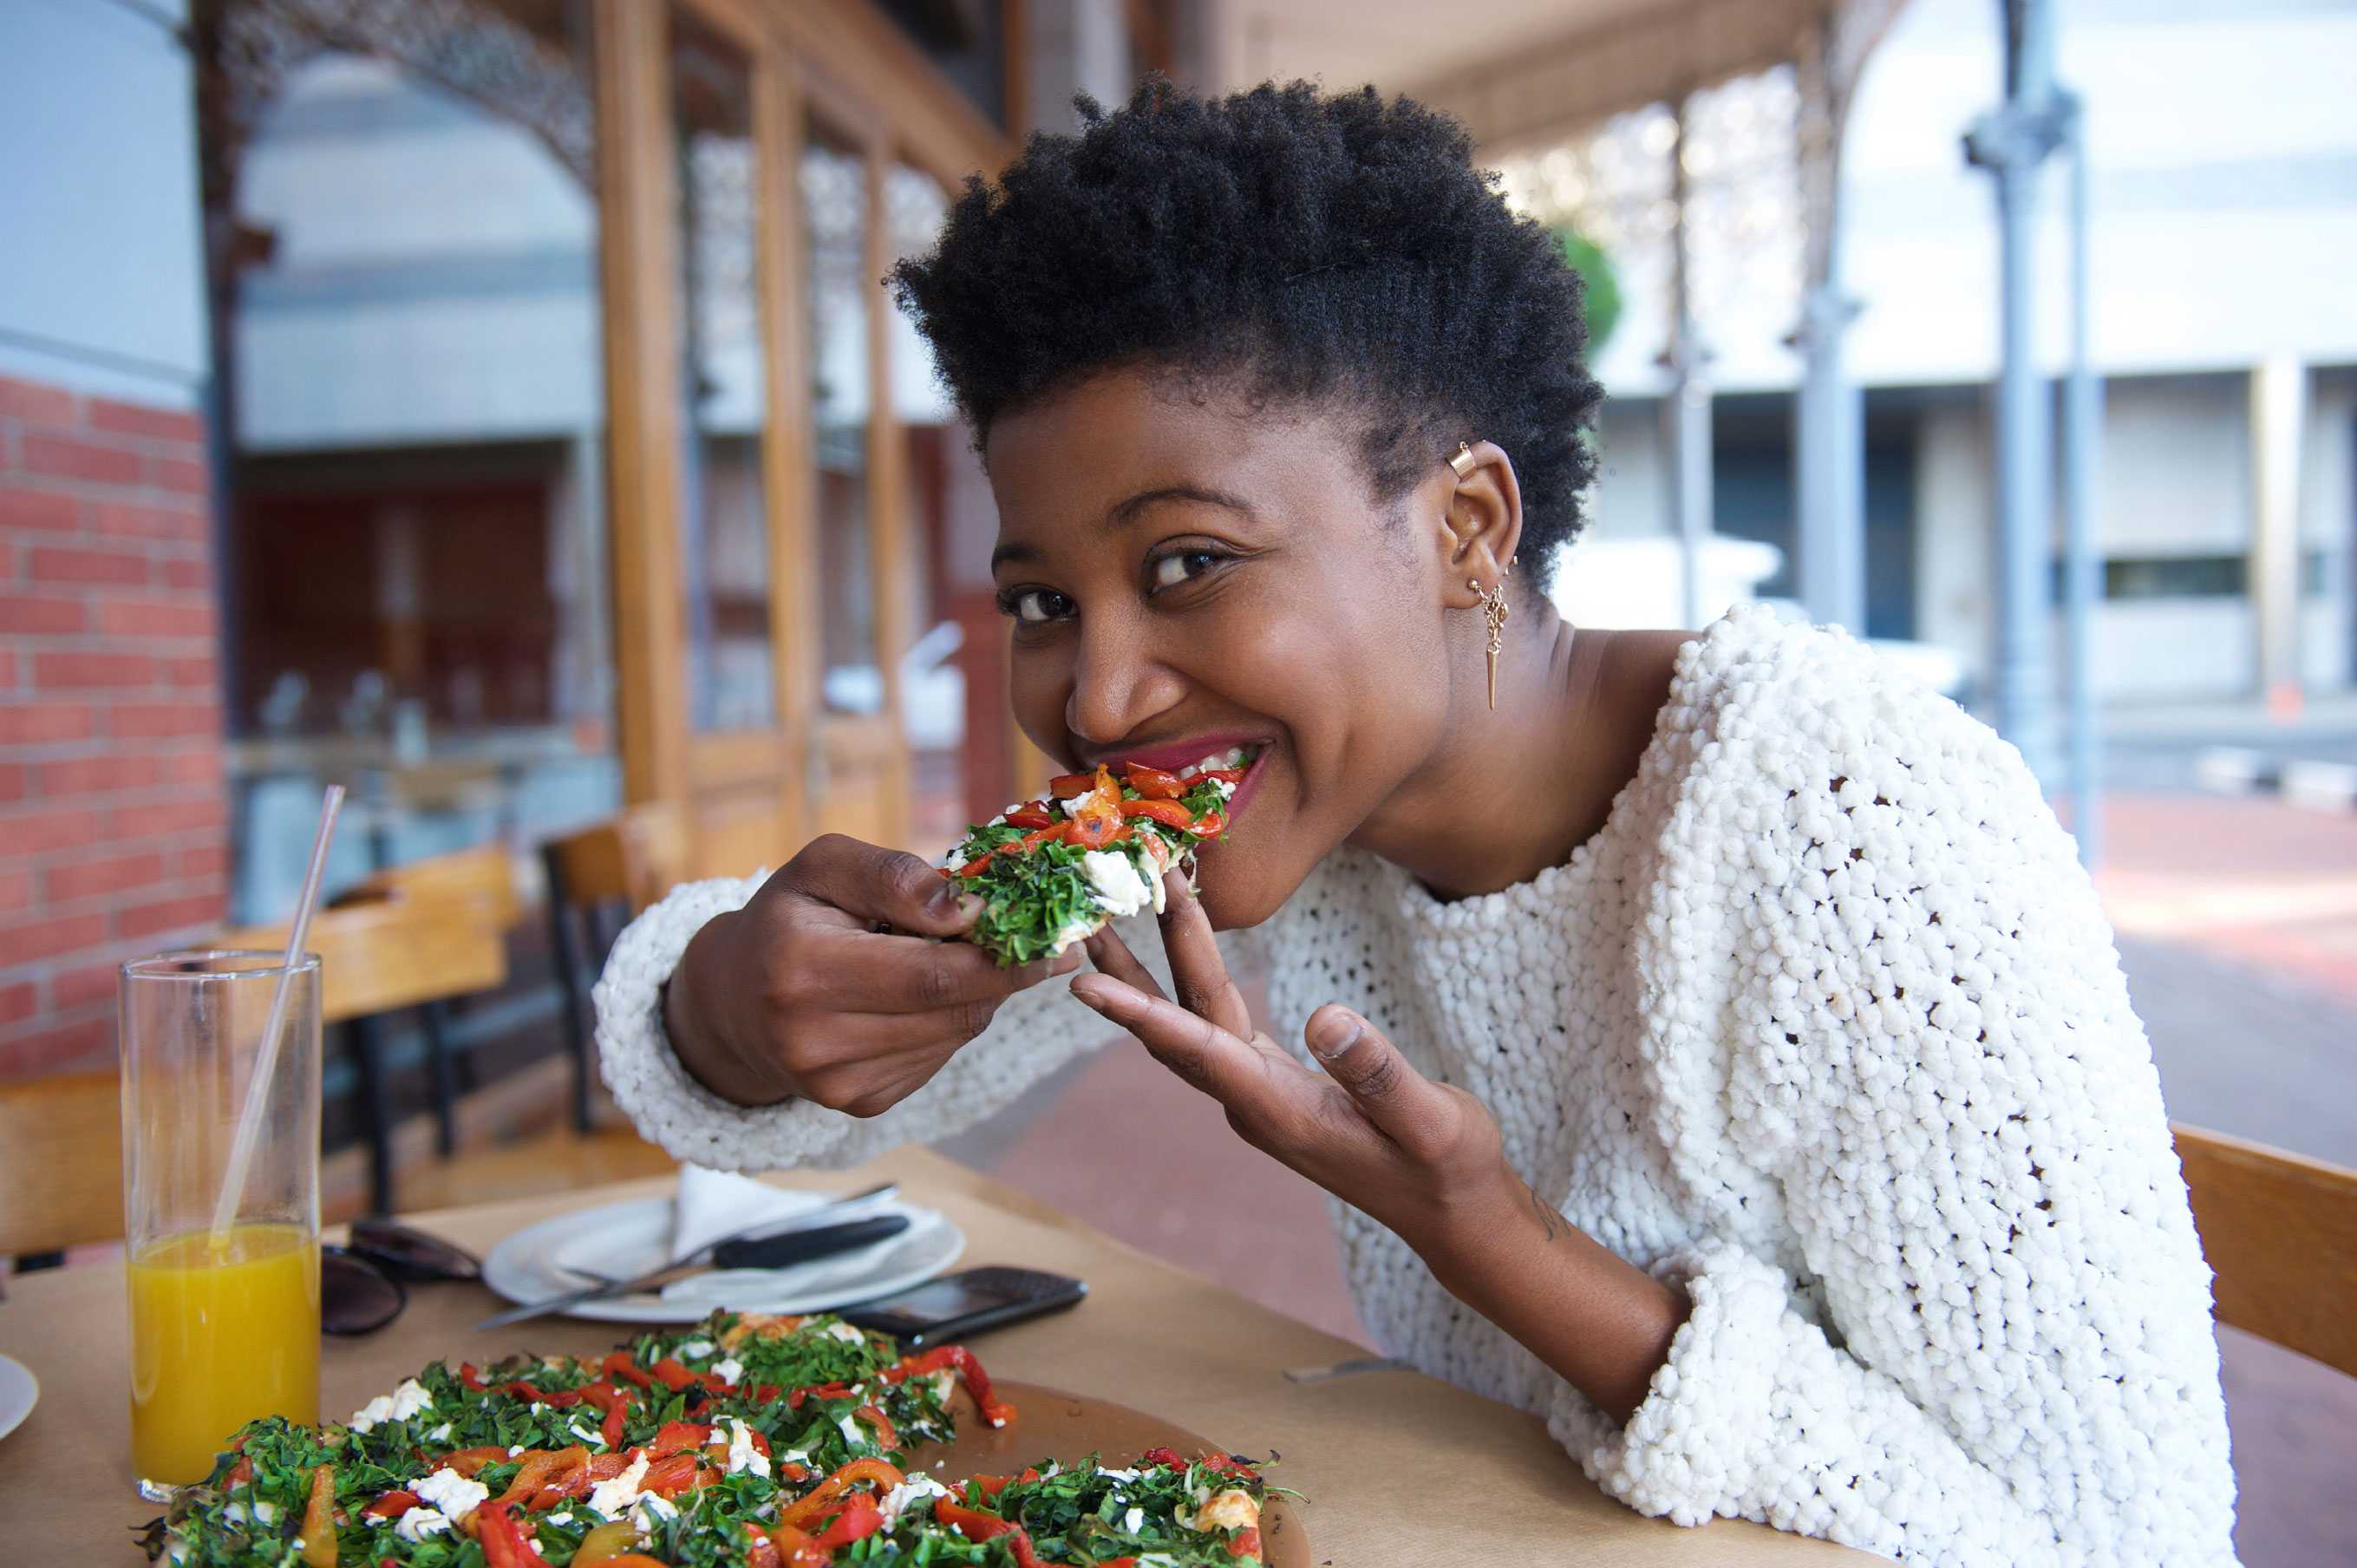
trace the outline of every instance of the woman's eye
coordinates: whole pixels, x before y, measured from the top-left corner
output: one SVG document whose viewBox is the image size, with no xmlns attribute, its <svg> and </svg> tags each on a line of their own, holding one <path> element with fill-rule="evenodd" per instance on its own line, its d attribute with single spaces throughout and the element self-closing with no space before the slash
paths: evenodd
<svg viewBox="0 0 2357 1568">
<path fill-rule="evenodd" d="M 1211 552 L 1194 551 L 1178 553 L 1158 558 L 1150 566 L 1151 585 L 1157 589 L 1176 586 L 1211 569 L 1221 558 Z"/>
<path fill-rule="evenodd" d="M 1006 612 L 1022 624 L 1038 625 L 1062 618 L 1072 611 L 1071 602 L 1066 596 L 1050 590 L 1035 588 L 1020 590 L 1007 596 L 1003 603 Z"/>
</svg>

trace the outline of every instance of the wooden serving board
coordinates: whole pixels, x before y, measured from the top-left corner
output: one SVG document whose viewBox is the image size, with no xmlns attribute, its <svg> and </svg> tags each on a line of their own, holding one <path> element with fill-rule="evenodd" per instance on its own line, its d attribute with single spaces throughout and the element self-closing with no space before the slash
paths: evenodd
<svg viewBox="0 0 2357 1568">
<path fill-rule="evenodd" d="M 974 1474 L 1007 1475 L 1047 1458 L 1072 1466 L 1096 1454 L 1108 1467 L 1129 1467 L 1147 1447 L 1167 1446 L 1189 1459 L 1224 1446 L 1162 1419 L 1111 1402 L 1025 1382 L 996 1381 L 996 1393 L 1017 1410 L 1009 1426 L 995 1430 L 961 1413 L 960 1436 L 944 1449 L 929 1449 L 912 1459 L 911 1468 L 925 1471 L 948 1483 Z M 1261 1525 L 1267 1568 L 1311 1568 L 1310 1546 L 1296 1513 L 1283 1498 L 1271 1498 L 1264 1509 Z"/>
</svg>

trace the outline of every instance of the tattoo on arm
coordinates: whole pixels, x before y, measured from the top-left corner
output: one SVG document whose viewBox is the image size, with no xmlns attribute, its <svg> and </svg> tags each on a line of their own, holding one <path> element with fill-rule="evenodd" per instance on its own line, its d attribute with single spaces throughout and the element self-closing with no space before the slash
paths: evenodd
<svg viewBox="0 0 2357 1568">
<path fill-rule="evenodd" d="M 1544 1229 L 1545 1240 L 1550 1243 L 1556 1241 L 1566 1225 L 1558 1210 L 1541 1197 L 1534 1187 L 1526 1181 L 1525 1186 L 1533 1210 Z"/>
</svg>

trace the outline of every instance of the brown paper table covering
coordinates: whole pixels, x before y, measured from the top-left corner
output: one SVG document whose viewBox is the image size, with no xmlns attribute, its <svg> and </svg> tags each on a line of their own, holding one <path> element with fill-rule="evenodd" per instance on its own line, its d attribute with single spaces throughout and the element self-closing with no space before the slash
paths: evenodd
<svg viewBox="0 0 2357 1568">
<path fill-rule="evenodd" d="M 1306 1495 L 1299 1514 L 1318 1563 L 1346 1568 L 1461 1568 L 1462 1564 L 1724 1565 L 1879 1560 L 1735 1520 L 1687 1530 L 1635 1514 L 1592 1487 L 1535 1418 L 1414 1372 L 1383 1370 L 1297 1385 L 1282 1370 L 1364 1357 L 1366 1351 L 1134 1251 L 1022 1194 L 923 1150 L 910 1147 L 853 1172 L 797 1174 L 779 1183 L 841 1192 L 893 1177 L 911 1199 L 949 1212 L 970 1239 L 964 1263 L 1038 1266 L 1085 1278 L 1091 1297 L 1074 1311 L 988 1335 L 976 1348 L 993 1374 L 1097 1395 L 1144 1410 L 1243 1451 L 1283 1453 L 1275 1479 Z M 0 1305 L 0 1349 L 29 1366 L 42 1385 L 38 1409 L 0 1447 L 0 1509 L 12 1563 L 138 1564 L 129 1529 L 158 1511 L 132 1492 L 128 1456 L 126 1299 L 121 1268 L 94 1266 L 17 1278 Z M 551 1317 L 479 1336 L 469 1326 L 500 1304 L 481 1286 L 413 1286 L 408 1310 L 389 1328 L 361 1339 L 326 1341 L 322 1411 L 349 1412 L 434 1359 L 488 1360 L 524 1348 L 576 1355 L 608 1348 L 632 1331 L 626 1326 Z M 481 1252 L 515 1230 L 565 1210 L 668 1190 L 662 1179 L 407 1217 Z"/>
</svg>

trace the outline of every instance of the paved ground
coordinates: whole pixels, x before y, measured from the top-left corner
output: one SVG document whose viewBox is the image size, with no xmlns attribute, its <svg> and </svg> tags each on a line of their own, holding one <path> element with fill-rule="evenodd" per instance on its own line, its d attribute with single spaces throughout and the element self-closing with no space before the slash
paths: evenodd
<svg viewBox="0 0 2357 1568">
<path fill-rule="evenodd" d="M 2262 800 L 2227 800 L 2174 792 L 2191 778 L 2188 751 L 2220 733 L 2215 725 L 2156 738 L 2136 764 L 2156 791 L 2107 800 L 2108 859 L 2098 878 L 2117 927 L 2132 992 L 2148 1028 L 2173 1117 L 2357 1165 L 2357 822 Z M 1073 1065 L 1002 1116 L 944 1148 L 1071 1210 L 1125 1240 L 1345 1337 L 1368 1340 L 1345 1292 L 1320 1193 L 1235 1139 L 1217 1109 L 1163 1073 L 1135 1044 L 1124 1043 Z M 2220 1336 L 2245 1520 L 2237 1541 L 2246 1568 L 2357 1562 L 2357 1382 L 2229 1329 Z"/>
</svg>

